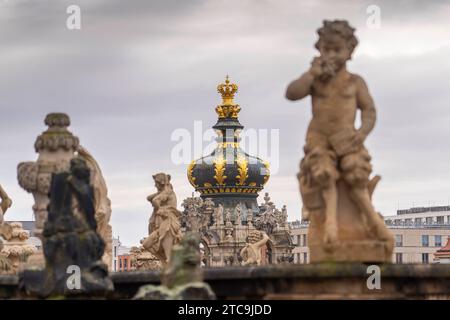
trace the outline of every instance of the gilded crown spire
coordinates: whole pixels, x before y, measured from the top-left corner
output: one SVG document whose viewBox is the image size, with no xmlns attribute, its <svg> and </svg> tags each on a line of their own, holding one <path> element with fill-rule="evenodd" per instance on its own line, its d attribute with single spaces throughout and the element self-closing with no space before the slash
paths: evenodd
<svg viewBox="0 0 450 320">
<path fill-rule="evenodd" d="M 224 83 L 220 83 L 217 87 L 217 91 L 221 94 L 222 98 L 222 104 L 216 107 L 216 111 L 220 118 L 237 118 L 237 115 L 240 110 L 239 105 L 235 104 L 234 99 L 235 94 L 238 90 L 238 86 L 234 83 L 230 83 L 229 76 L 227 75 Z"/>
<path fill-rule="evenodd" d="M 234 83 L 230 83 L 229 77 L 227 74 L 226 78 L 225 83 L 221 83 L 217 86 L 217 90 L 222 96 L 222 105 L 234 105 L 234 103 L 233 99 L 235 94 L 238 90 L 238 86 Z"/>
</svg>

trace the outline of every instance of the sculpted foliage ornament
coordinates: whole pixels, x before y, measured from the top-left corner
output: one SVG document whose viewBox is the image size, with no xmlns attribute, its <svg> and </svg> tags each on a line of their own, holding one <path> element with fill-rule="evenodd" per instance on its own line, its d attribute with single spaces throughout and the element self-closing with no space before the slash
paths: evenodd
<svg viewBox="0 0 450 320">
<path fill-rule="evenodd" d="M 220 156 L 216 157 L 214 161 L 215 169 L 215 173 L 214 177 L 218 185 L 221 186 L 225 185 L 225 180 L 227 177 L 228 176 L 224 175 L 225 170 L 226 160 L 221 154 Z"/>
</svg>

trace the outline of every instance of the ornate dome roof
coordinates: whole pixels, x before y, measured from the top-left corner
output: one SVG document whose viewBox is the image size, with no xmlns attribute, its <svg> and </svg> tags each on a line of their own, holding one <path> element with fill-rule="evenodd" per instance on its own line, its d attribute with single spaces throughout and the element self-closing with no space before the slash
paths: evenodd
<svg viewBox="0 0 450 320">
<path fill-rule="evenodd" d="M 200 192 L 201 196 L 213 198 L 227 196 L 235 196 L 255 198 L 258 196 L 258 192 L 263 189 L 264 185 L 268 180 L 270 175 L 268 163 L 255 156 L 250 156 L 241 149 L 239 134 L 243 128 L 238 119 L 238 114 L 240 110 L 239 105 L 234 103 L 233 98 L 238 89 L 237 85 L 230 82 L 227 75 L 225 83 L 219 84 L 217 88 L 218 92 L 222 95 L 222 104 L 218 105 L 215 110 L 218 115 L 218 121 L 213 127 L 217 133 L 217 145 L 215 149 L 212 153 L 197 160 L 192 161 L 188 168 L 187 173 L 189 181 L 196 191 Z"/>
</svg>

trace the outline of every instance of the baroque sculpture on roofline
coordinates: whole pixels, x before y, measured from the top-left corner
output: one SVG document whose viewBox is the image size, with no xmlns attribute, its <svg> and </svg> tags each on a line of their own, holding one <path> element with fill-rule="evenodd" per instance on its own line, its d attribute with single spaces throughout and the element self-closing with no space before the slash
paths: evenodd
<svg viewBox="0 0 450 320">
<path fill-rule="evenodd" d="M 305 155 L 301 162 L 298 178 L 303 205 L 303 219 L 310 221 L 308 236 L 311 262 L 339 261 L 346 262 L 391 262 L 394 240 L 390 231 L 386 227 L 382 217 L 374 208 L 370 199 L 380 176 L 370 177 L 372 171 L 371 158 L 364 145 L 364 141 L 375 125 L 376 114 L 374 102 L 362 77 L 347 71 L 346 64 L 358 42 L 354 34 L 354 30 L 346 21 L 336 20 L 323 22 L 323 26 L 318 30 L 319 38 L 315 45 L 321 55 L 313 59 L 310 69 L 287 87 L 286 98 L 293 101 L 302 99 L 310 95 L 312 99 L 312 110 L 313 117 L 308 127 L 304 149 Z M 361 119 L 361 128 L 355 129 L 356 111 L 360 109 Z"/>
</svg>

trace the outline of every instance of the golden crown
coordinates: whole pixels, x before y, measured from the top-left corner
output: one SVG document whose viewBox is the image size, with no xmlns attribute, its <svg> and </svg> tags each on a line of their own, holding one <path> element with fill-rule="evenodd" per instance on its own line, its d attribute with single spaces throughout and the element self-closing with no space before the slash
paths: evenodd
<svg viewBox="0 0 450 320">
<path fill-rule="evenodd" d="M 222 98 L 222 105 L 234 105 L 234 103 L 233 99 L 235 94 L 238 90 L 238 86 L 234 83 L 230 83 L 228 74 L 226 77 L 225 83 L 220 83 L 217 87 L 217 91 L 221 94 Z"/>
</svg>

